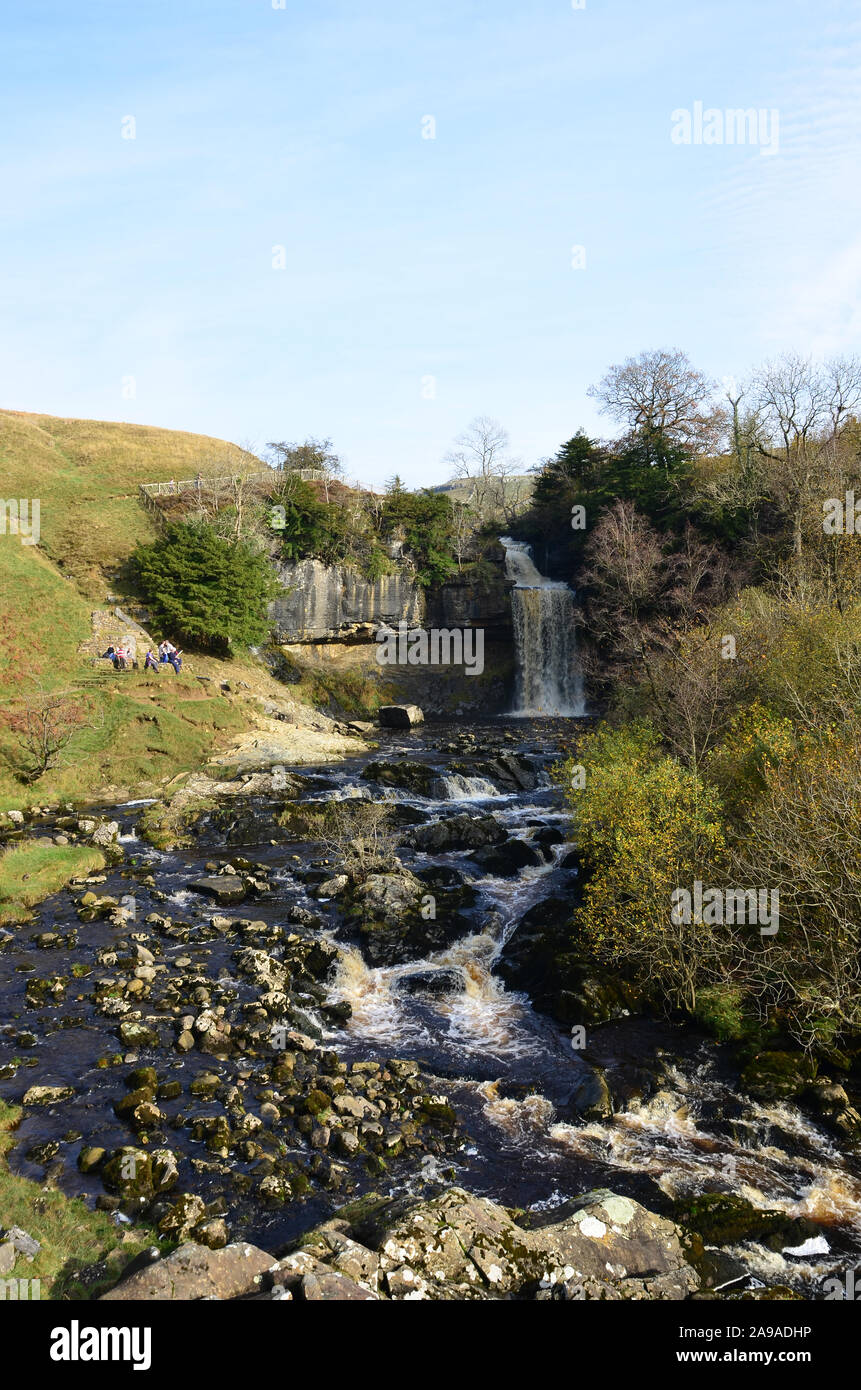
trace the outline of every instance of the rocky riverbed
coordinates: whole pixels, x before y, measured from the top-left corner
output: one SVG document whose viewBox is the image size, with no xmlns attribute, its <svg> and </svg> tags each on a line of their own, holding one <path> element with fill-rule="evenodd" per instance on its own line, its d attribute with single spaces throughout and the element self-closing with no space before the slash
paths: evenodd
<svg viewBox="0 0 861 1390">
<path fill-rule="evenodd" d="M 572 945 L 567 916 L 579 883 L 577 857 L 551 767 L 570 724 L 499 722 L 470 728 L 437 725 L 379 736 L 379 746 L 336 766 L 251 769 L 161 821 L 158 808 L 127 804 L 91 815 L 56 806 L 5 821 L 5 836 L 100 843 L 109 866 L 44 903 L 35 920 L 0 929 L 0 1097 L 24 1107 L 11 1167 L 151 1229 L 162 1248 L 129 1274 L 127 1290 L 182 1275 L 183 1296 L 335 1298 L 655 1297 L 820 1296 L 823 1278 L 856 1262 L 861 1244 L 861 1183 L 852 1077 L 806 1073 L 803 1060 L 764 1055 L 740 1078 L 737 1058 L 704 1037 L 644 1017 L 644 1003 L 620 978 L 601 976 Z M 351 808 L 385 808 L 358 872 L 349 841 Z M 572 1047 L 571 1028 L 586 1026 L 586 1049 Z"/>
</svg>

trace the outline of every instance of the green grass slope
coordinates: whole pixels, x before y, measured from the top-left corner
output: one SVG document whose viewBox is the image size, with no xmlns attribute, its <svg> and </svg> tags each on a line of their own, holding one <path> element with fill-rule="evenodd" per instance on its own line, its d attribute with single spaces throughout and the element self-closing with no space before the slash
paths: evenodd
<svg viewBox="0 0 861 1390">
<path fill-rule="evenodd" d="M 0 498 L 39 498 L 41 506 L 41 548 L 63 573 L 73 578 L 81 592 L 92 598 L 103 597 L 105 574 L 114 570 L 140 541 L 154 538 L 153 520 L 137 500 L 140 483 L 229 473 L 261 464 L 238 446 L 211 437 L 132 424 L 58 418 L 6 410 L 0 412 Z"/>
<path fill-rule="evenodd" d="M 0 714 L 21 691 L 34 688 L 28 677 L 35 674 L 45 689 L 75 689 L 90 698 L 93 716 L 89 726 L 75 736 L 63 765 L 28 789 L 16 778 L 16 740 L 0 726 L 0 807 L 29 805 L 51 796 L 86 800 L 106 787 L 132 788 L 144 782 L 163 784 L 179 771 L 200 765 L 220 735 L 243 728 L 247 720 L 235 705 L 203 689 L 194 675 L 208 673 L 215 680 L 237 676 L 232 667 L 198 659 L 180 679 L 114 672 L 108 663 L 94 663 L 80 648 L 92 638 L 91 612 L 104 604 L 112 576 L 138 542 L 155 537 L 154 520 L 138 499 L 138 483 L 258 469 L 260 463 L 236 446 L 214 438 L 149 427 L 0 411 L 0 498 L 40 498 L 40 545 L 24 546 L 18 534 L 0 533 Z"/>
</svg>

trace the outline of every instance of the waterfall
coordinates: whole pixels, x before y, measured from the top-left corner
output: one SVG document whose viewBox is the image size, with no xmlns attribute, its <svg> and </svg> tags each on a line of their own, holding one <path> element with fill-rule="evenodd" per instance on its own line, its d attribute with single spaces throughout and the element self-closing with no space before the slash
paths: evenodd
<svg viewBox="0 0 861 1390">
<path fill-rule="evenodd" d="M 574 623 L 573 592 L 565 583 L 552 581 L 541 575 L 532 560 L 530 547 L 509 537 L 500 537 L 505 552 L 507 577 L 514 581 L 512 608 L 517 658 L 517 672 L 514 714 L 528 716 L 583 716 L 585 712 L 583 681 L 578 658 Z"/>
<path fill-rule="evenodd" d="M 497 787 L 488 779 L 477 776 L 468 776 L 451 772 L 435 779 L 432 785 L 432 792 L 442 799 L 455 801 L 460 800 L 475 800 L 499 797 L 500 793 Z"/>
</svg>

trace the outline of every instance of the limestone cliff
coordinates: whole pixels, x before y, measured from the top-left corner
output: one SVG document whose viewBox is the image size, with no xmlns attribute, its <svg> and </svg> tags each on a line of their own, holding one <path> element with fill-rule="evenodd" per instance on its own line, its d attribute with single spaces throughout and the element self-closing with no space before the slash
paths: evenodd
<svg viewBox="0 0 861 1390">
<path fill-rule="evenodd" d="M 369 681 L 378 691 L 377 702 L 413 701 L 435 716 L 471 712 L 494 713 L 510 707 L 514 656 L 510 593 L 500 566 L 473 567 L 428 593 L 415 583 L 408 567 L 371 583 L 346 566 L 329 566 L 309 558 L 294 565 L 275 564 L 284 591 L 270 606 L 275 638 L 296 679 L 301 671 L 316 672 L 329 683 Z M 374 637 L 380 624 L 396 627 L 402 621 L 414 626 L 449 629 L 471 627 L 485 630 L 485 668 L 481 675 L 466 675 L 464 667 L 378 666 Z"/>
<path fill-rule="evenodd" d="M 276 568 L 285 592 L 270 607 L 277 641 L 283 643 L 347 640 L 361 634 L 363 625 L 397 624 L 402 620 L 416 626 L 423 622 L 425 605 L 422 591 L 406 569 L 370 582 L 346 566 L 327 566 L 315 559 L 307 559 L 292 565 L 278 564 Z"/>
</svg>

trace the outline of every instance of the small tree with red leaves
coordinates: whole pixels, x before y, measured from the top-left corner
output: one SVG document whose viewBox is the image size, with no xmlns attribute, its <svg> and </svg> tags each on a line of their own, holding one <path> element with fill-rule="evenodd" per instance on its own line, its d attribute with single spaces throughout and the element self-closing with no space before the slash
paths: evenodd
<svg viewBox="0 0 861 1390">
<path fill-rule="evenodd" d="M 23 758 L 17 775 L 28 785 L 36 782 L 47 772 L 55 769 L 62 763 L 65 750 L 75 734 L 91 722 L 88 703 L 74 691 L 46 691 L 39 684 L 35 690 L 15 700 L 11 706 L 0 715 L 0 721 L 13 735 Z"/>
</svg>

